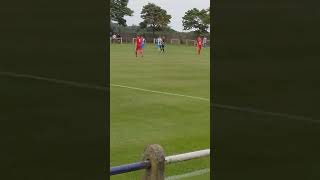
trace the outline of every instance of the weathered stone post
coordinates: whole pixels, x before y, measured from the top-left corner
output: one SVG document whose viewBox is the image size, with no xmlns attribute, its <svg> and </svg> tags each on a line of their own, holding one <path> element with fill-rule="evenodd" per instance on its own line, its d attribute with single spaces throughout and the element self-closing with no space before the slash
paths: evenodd
<svg viewBox="0 0 320 180">
<path fill-rule="evenodd" d="M 165 154 L 163 149 L 160 145 L 156 144 L 152 145 L 150 145 L 145 148 L 143 157 L 143 161 L 145 161 L 147 160 L 151 162 L 151 167 L 150 167 L 147 169 L 142 177 L 142 180 L 164 180 L 165 174 L 164 176 L 165 164 Z"/>
</svg>

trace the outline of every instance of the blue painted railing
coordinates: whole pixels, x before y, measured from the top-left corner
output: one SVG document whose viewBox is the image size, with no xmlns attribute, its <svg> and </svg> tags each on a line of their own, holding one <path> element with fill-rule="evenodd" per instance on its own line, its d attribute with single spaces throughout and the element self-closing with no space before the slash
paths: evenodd
<svg viewBox="0 0 320 180">
<path fill-rule="evenodd" d="M 149 161 L 143 161 L 141 162 L 134 163 L 130 164 L 127 164 L 119 166 L 111 167 L 110 171 L 110 175 L 113 175 L 125 173 L 138 170 L 145 169 L 149 168 L 151 165 Z"/>
<path fill-rule="evenodd" d="M 203 157 L 211 155 L 210 154 L 210 149 L 206 149 L 204 150 L 196 151 L 187 153 L 169 156 L 165 157 L 165 164 L 177 163 L 178 162 L 194 159 Z M 143 169 L 147 169 L 151 167 L 151 165 L 150 161 L 143 161 L 134 163 L 130 164 L 127 164 L 119 166 L 111 167 L 110 170 L 110 176 L 139 170 Z"/>
</svg>

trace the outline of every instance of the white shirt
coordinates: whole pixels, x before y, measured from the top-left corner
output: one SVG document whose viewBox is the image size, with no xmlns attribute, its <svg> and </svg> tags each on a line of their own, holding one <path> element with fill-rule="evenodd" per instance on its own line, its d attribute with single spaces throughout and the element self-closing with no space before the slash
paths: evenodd
<svg viewBox="0 0 320 180">
<path fill-rule="evenodd" d="M 203 43 L 206 43 L 207 42 L 207 38 L 205 38 L 207 37 L 203 38 Z"/>
<path fill-rule="evenodd" d="M 161 45 L 162 41 L 162 39 L 160 38 L 157 39 L 157 44 L 160 45 Z"/>
</svg>

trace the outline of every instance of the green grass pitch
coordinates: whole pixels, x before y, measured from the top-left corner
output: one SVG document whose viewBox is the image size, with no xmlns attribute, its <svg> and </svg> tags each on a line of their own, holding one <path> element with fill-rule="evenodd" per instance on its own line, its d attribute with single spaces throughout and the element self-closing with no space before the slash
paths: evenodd
<svg viewBox="0 0 320 180">
<path fill-rule="evenodd" d="M 210 116 L 209 101 L 184 97 L 126 88 L 112 85 L 119 85 L 140 88 L 150 90 L 206 98 L 210 98 L 210 48 L 203 49 L 201 56 L 197 56 L 195 47 L 167 45 L 164 53 L 160 54 L 153 44 L 147 44 L 145 48 L 145 54 L 143 58 L 136 58 L 134 54 L 134 48 L 133 44 L 112 44 L 110 48 L 110 75 L 111 90 L 110 97 L 111 112 L 110 133 L 110 165 L 115 166 L 128 163 L 136 162 L 141 160 L 143 151 L 146 145 L 151 144 L 158 144 L 162 145 L 167 155 L 178 154 L 198 150 L 205 149 L 210 147 Z M 198 170 L 210 167 L 209 158 L 204 158 L 170 165 L 166 167 L 166 176 L 171 176 L 188 173 Z M 113 176 L 112 180 L 140 179 L 142 171 Z M 187 178 L 185 179 L 209 179 L 209 172 L 208 174 Z"/>
</svg>

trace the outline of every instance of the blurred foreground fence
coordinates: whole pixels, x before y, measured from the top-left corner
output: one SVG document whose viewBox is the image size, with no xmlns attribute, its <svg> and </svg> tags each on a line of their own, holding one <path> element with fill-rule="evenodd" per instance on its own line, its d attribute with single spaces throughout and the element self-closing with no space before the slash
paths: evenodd
<svg viewBox="0 0 320 180">
<path fill-rule="evenodd" d="M 171 164 L 203 157 L 210 156 L 210 149 L 208 149 L 197 151 L 181 154 L 169 156 L 165 157 L 165 154 L 163 148 L 159 145 L 155 144 L 146 147 L 144 153 L 142 161 L 130 164 L 120 165 L 122 166 L 111 167 L 110 172 L 110 176 L 129 172 L 138 170 L 145 169 L 145 173 L 143 175 L 142 180 L 164 180 L 165 178 L 164 172 L 165 168 L 165 165 Z"/>
</svg>

